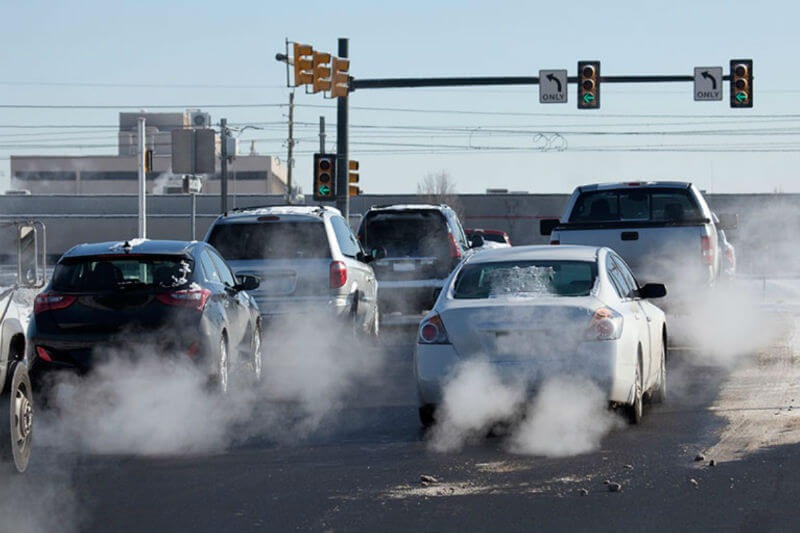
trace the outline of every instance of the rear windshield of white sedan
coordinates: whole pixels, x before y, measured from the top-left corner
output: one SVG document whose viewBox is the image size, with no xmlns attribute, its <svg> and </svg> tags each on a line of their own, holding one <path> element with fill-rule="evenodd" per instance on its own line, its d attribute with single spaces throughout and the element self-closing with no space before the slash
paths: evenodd
<svg viewBox="0 0 800 533">
<path fill-rule="evenodd" d="M 468 264 L 459 273 L 454 285 L 454 297 L 458 299 L 475 299 L 505 297 L 548 296 L 588 296 L 593 288 L 598 269 L 594 262 L 572 261 L 510 261 L 505 262 Z"/>
</svg>

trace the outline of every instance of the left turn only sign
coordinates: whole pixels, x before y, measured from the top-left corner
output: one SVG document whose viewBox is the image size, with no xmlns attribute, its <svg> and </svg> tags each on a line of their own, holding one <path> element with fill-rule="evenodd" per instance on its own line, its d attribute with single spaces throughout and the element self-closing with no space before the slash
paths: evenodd
<svg viewBox="0 0 800 533">
<path fill-rule="evenodd" d="M 567 84 L 568 78 L 566 69 L 562 70 L 539 70 L 539 99 L 540 103 L 567 103 Z"/>
</svg>

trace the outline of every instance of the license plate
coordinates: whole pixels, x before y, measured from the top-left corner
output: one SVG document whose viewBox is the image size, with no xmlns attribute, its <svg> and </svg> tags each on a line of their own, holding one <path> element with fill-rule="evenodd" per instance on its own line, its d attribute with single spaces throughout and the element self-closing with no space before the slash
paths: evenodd
<svg viewBox="0 0 800 533">
<path fill-rule="evenodd" d="M 410 272 L 416 270 L 416 266 L 414 261 L 394 261 L 393 264 L 393 270 L 397 272 Z"/>
</svg>

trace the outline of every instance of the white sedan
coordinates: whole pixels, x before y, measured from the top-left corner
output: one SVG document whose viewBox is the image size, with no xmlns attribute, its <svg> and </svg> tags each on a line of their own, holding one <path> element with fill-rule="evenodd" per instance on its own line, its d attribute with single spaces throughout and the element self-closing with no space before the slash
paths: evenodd
<svg viewBox="0 0 800 533">
<path fill-rule="evenodd" d="M 484 250 L 468 257 L 450 275 L 434 307 L 420 323 L 414 359 L 421 422 L 426 427 L 435 423 L 435 412 L 443 397 L 443 388 L 462 362 L 483 358 L 505 381 L 521 383 L 532 395 L 547 376 L 587 377 L 606 391 L 611 405 L 622 407 L 630 423 L 641 421 L 643 401 L 662 402 L 666 395 L 666 326 L 664 313 L 647 299 L 665 296 L 666 290 L 662 283 L 639 286 L 624 261 L 612 250 L 606 247 L 541 245 Z"/>
</svg>

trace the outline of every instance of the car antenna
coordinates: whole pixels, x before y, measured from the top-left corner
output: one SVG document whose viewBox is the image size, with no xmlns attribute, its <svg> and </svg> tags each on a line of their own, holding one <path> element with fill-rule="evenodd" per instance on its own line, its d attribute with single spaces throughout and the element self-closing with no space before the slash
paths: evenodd
<svg viewBox="0 0 800 533">
<path fill-rule="evenodd" d="M 126 240 L 123 245 L 123 251 L 126 253 L 130 253 L 132 249 L 132 246 L 128 240 Z"/>
</svg>

